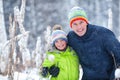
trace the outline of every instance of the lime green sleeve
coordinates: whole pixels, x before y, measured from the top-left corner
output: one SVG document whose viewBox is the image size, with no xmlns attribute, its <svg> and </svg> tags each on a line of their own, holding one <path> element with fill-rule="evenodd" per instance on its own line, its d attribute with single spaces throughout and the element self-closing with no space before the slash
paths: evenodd
<svg viewBox="0 0 120 80">
<path fill-rule="evenodd" d="M 43 62 L 42 66 L 45 67 L 49 67 L 53 65 L 54 63 L 54 61 L 50 61 L 48 57 L 51 55 L 55 56 L 52 54 L 49 53 L 51 52 L 47 52 L 47 55 L 44 61 Z"/>
</svg>

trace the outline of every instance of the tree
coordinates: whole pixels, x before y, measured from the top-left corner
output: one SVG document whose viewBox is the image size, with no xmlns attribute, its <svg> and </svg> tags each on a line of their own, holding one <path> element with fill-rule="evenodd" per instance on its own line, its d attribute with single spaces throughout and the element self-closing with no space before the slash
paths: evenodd
<svg viewBox="0 0 120 80">
<path fill-rule="evenodd" d="M 0 72 L 3 73 L 5 72 L 6 64 L 5 65 L 6 61 L 5 60 L 7 59 L 5 59 L 7 51 L 2 52 L 3 46 L 3 44 L 7 41 L 7 37 L 6 32 L 4 19 L 3 6 L 3 0 L 0 0 L 0 65 L 3 65 L 1 66 L 0 67 Z"/>
<path fill-rule="evenodd" d="M 120 32 L 119 27 L 120 29 L 119 19 L 120 15 L 119 14 L 119 9 L 120 5 L 119 7 L 120 1 L 119 0 L 113 1 L 115 0 L 112 0 L 112 16 L 113 20 L 112 18 L 113 22 L 112 20 L 113 24 L 113 31 L 117 37 L 120 35 Z"/>
</svg>

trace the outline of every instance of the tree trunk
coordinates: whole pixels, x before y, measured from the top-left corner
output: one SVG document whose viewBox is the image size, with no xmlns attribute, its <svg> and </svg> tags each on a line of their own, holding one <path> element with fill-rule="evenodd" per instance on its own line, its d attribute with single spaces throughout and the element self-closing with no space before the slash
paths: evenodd
<svg viewBox="0 0 120 80">
<path fill-rule="evenodd" d="M 0 44 L 1 44 L 5 43 L 7 40 L 6 32 L 5 27 L 4 19 L 3 8 L 3 2 L 4 1 L 0 0 Z M 2 45 L 0 45 L 1 48 Z"/>
<path fill-rule="evenodd" d="M 7 50 L 4 51 L 4 53 L 2 49 L 4 44 L 7 40 L 7 37 L 6 32 L 4 19 L 3 6 L 3 0 L 0 0 L 0 65 L 3 65 L 1 66 L 0 67 L 0 73 L 4 73 L 5 72 L 6 64 L 7 60 L 6 62 L 7 59 L 4 58 L 8 56 L 6 56 L 7 54 Z"/>
<path fill-rule="evenodd" d="M 112 7 L 112 12 L 113 20 L 112 18 L 113 22 L 112 20 L 113 24 L 113 31 L 117 37 L 120 35 L 119 24 L 119 0 L 113 1 L 115 0 L 112 0 L 112 4 L 113 2 Z"/>
</svg>

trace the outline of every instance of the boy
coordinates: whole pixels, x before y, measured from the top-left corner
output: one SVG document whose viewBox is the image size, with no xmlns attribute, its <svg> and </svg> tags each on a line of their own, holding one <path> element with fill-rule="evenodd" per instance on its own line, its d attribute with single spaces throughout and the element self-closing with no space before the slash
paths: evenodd
<svg viewBox="0 0 120 80">
<path fill-rule="evenodd" d="M 53 49 L 48 51 L 47 53 L 47 57 L 43 63 L 43 67 L 42 74 L 44 77 L 49 77 L 47 76 L 52 75 L 51 79 L 49 80 L 79 80 L 79 63 L 78 58 L 76 54 L 73 50 L 73 49 L 68 46 L 67 44 L 68 40 L 67 41 L 66 33 L 64 31 L 60 30 L 54 30 L 52 33 L 51 37 L 52 39 L 52 43 Z"/>
</svg>

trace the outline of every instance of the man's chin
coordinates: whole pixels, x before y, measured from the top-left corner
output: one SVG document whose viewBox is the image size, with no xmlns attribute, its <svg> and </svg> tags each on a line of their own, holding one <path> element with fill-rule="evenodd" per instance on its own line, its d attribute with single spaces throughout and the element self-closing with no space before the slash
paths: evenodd
<svg viewBox="0 0 120 80">
<path fill-rule="evenodd" d="M 81 37 L 85 34 L 82 33 L 78 33 L 77 35 Z"/>
</svg>

